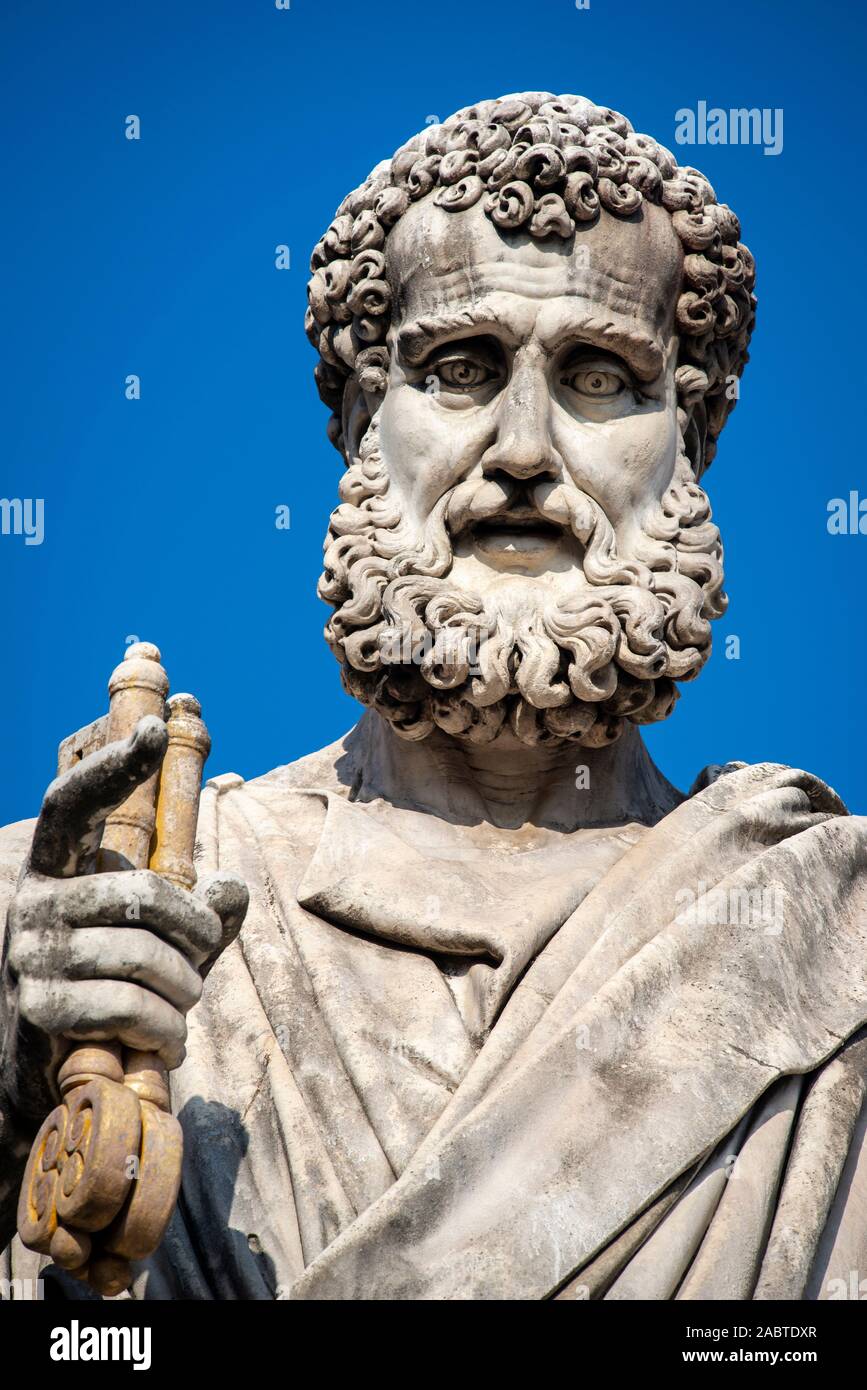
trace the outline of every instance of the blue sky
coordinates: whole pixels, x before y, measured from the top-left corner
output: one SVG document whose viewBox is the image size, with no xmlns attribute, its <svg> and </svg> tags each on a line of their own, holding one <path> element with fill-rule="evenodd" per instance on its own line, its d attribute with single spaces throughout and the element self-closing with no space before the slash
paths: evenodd
<svg viewBox="0 0 867 1390">
<path fill-rule="evenodd" d="M 739 402 L 706 482 L 726 546 L 730 613 L 718 623 L 711 664 L 647 741 L 664 772 L 684 788 L 706 762 L 776 760 L 808 768 L 832 783 L 854 811 L 867 812 L 867 761 L 863 746 L 867 535 L 829 535 L 828 499 L 867 491 L 858 418 L 862 417 L 864 183 L 860 176 L 865 18 L 853 5 L 738 1 L 694 8 L 635 0 L 594 0 L 580 12 L 570 0 L 440 0 L 435 4 L 293 0 L 287 12 L 264 0 L 210 0 L 209 4 L 5 3 L 2 30 L 6 210 L 2 219 L 5 319 L 0 497 L 44 498 L 46 535 L 40 547 L 0 534 L 1 714 L 0 823 L 35 814 L 61 738 L 105 709 L 105 681 L 132 633 L 160 644 L 174 687 L 199 694 L 214 740 L 209 772 L 234 770 L 249 778 L 335 739 L 356 717 L 320 633 L 327 611 L 314 595 L 325 528 L 340 472 L 312 380 L 313 355 L 302 329 L 308 254 L 344 194 L 419 127 L 474 100 L 526 88 L 581 93 L 617 109 L 703 171 L 739 216 L 758 263 L 759 323 Z M 697 105 L 783 109 L 783 152 L 767 157 L 758 146 L 675 147 L 676 111 Z M 291 270 L 275 270 L 274 247 L 290 246 Z M 140 375 L 141 400 L 125 399 L 125 378 Z M 140 116 L 141 140 L 124 138 L 127 115 Z M 740 659 L 725 659 L 725 636 L 740 637 Z M 274 527 L 276 506 L 291 508 L 290 530 Z"/>
</svg>

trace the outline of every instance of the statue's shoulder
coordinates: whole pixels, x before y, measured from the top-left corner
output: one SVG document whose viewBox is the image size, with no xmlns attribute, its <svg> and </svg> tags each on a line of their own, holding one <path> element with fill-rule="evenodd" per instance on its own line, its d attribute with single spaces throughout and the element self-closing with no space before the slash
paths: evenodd
<svg viewBox="0 0 867 1390">
<path fill-rule="evenodd" d="M 300 880 L 320 840 L 332 800 L 351 799 L 355 776 L 356 754 L 351 733 L 331 744 L 247 781 L 237 773 L 224 773 L 207 779 L 203 793 L 197 836 L 205 859 L 217 840 L 220 865 L 238 867 L 255 892 L 256 858 L 250 851 L 252 842 L 258 841 L 267 860 L 277 839 L 280 845 L 280 873 L 286 881 Z"/>
<path fill-rule="evenodd" d="M 6 908 L 16 889 L 21 869 L 28 855 L 37 818 L 30 818 L 15 822 L 0 828 L 0 942 L 2 942 L 5 928 Z"/>
<path fill-rule="evenodd" d="M 820 777 L 799 767 L 773 762 L 748 763 L 734 761 L 722 765 L 712 764 L 702 769 L 687 793 L 687 800 L 701 794 L 708 804 L 735 805 L 752 797 L 776 792 L 783 794 L 792 789 L 798 789 L 815 809 L 848 817 L 851 813 L 836 791 Z"/>
<path fill-rule="evenodd" d="M 0 828 L 0 883 L 16 883 L 21 866 L 29 850 L 36 823 L 36 817 L 15 822 Z"/>
<path fill-rule="evenodd" d="M 331 744 L 254 778 L 246 780 L 233 772 L 208 779 L 205 786 L 218 794 L 241 790 L 259 800 L 292 800 L 295 794 L 314 792 L 333 793 L 350 799 L 359 764 L 359 751 L 356 729 L 352 730 Z"/>
</svg>

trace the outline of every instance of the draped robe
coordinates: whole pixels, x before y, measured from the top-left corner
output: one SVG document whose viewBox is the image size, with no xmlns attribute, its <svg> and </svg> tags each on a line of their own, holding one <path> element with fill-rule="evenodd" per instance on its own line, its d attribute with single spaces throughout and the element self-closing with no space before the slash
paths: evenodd
<svg viewBox="0 0 867 1390">
<path fill-rule="evenodd" d="M 867 1296 L 867 971 L 867 827 L 816 777 L 780 765 L 732 765 L 697 778 L 696 789 L 659 823 L 552 836 L 528 849 L 477 847 L 445 818 L 356 794 L 365 720 L 345 741 L 246 784 L 235 773 L 212 779 L 203 792 L 197 847 L 198 868 L 236 870 L 250 885 L 250 908 L 241 935 L 217 962 L 189 1019 L 187 1058 L 171 1078 L 172 1103 L 186 1134 L 179 1205 L 159 1252 L 138 1267 L 131 1297 L 149 1299 L 808 1299 Z M 86 1298 L 88 1290 L 22 1248 L 16 1236 L 0 1262 L 0 1277 L 50 1277 L 60 1295 Z M 25 821 L 0 833 L 0 914 L 11 893 L 33 829 Z"/>
</svg>

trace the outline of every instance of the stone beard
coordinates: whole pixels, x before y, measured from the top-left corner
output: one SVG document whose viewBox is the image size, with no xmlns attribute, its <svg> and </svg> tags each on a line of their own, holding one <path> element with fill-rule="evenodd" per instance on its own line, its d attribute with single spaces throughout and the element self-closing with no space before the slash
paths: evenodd
<svg viewBox="0 0 867 1390">
<path fill-rule="evenodd" d="M 470 477 L 444 493 L 420 534 L 414 532 L 392 499 L 376 421 L 370 425 L 339 489 L 342 501 L 330 519 L 319 595 L 335 607 L 325 635 L 341 665 L 344 685 L 353 696 L 382 714 L 402 738 L 423 739 L 436 728 L 478 744 L 492 740 L 507 726 L 523 744 L 569 742 L 600 748 L 618 739 L 626 720 L 645 725 L 668 717 L 679 695 L 675 682 L 694 679 L 711 651 L 710 621 L 725 612 L 721 545 L 706 493 L 697 482 L 683 442 L 684 412 L 679 408 L 677 458 L 671 483 L 643 520 L 640 535 L 627 554 L 620 553 L 613 528 L 600 504 L 569 480 Z M 449 583 L 456 547 L 465 534 L 524 503 L 552 528 L 569 530 L 581 547 L 581 562 L 570 577 L 569 598 L 553 594 L 531 577 L 503 576 L 485 597 Z"/>
</svg>

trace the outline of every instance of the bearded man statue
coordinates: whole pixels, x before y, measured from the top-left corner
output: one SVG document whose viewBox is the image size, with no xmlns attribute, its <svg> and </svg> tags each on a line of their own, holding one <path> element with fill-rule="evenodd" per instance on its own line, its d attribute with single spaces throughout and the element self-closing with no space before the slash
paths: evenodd
<svg viewBox="0 0 867 1390">
<path fill-rule="evenodd" d="M 12 1238 L 14 1198 L 53 1050 L 62 1036 L 113 1038 L 163 1053 L 187 1146 L 180 1202 L 161 1249 L 138 1268 L 133 1297 L 213 1299 L 832 1299 L 867 1262 L 867 1041 L 867 834 L 830 788 L 806 772 L 769 764 L 705 768 L 686 795 L 670 785 L 649 759 L 639 727 L 664 718 L 711 653 L 710 623 L 724 611 L 722 551 L 702 481 L 737 393 L 754 319 L 754 268 L 736 217 L 700 175 L 616 113 L 577 96 L 525 93 L 475 104 L 413 138 L 345 199 L 313 254 L 307 320 L 331 437 L 346 465 L 327 536 L 320 595 L 333 609 L 325 631 L 346 687 L 367 709 L 338 743 L 248 783 L 231 772 L 206 783 L 197 833 L 200 870 L 240 875 L 250 894 L 245 923 L 238 881 L 209 891 L 223 934 L 202 990 L 202 956 L 184 950 L 192 930 L 168 889 L 143 906 L 136 938 L 101 971 L 84 951 L 39 950 L 47 934 L 128 930 L 87 897 L 93 876 L 37 873 L 28 859 L 33 823 L 8 827 L 2 839 L 7 928 L 0 1210 Z M 69 846 L 94 826 L 91 760 L 85 758 L 46 801 Z M 139 738 L 111 755 L 139 781 L 159 763 Z M 41 1261 L 12 1239 L 5 1274 L 32 1275 Z M 41 1259 L 42 1273 L 70 1298 L 81 1289 Z M 123 992 L 123 1008 L 103 990 L 106 972 Z"/>
</svg>

